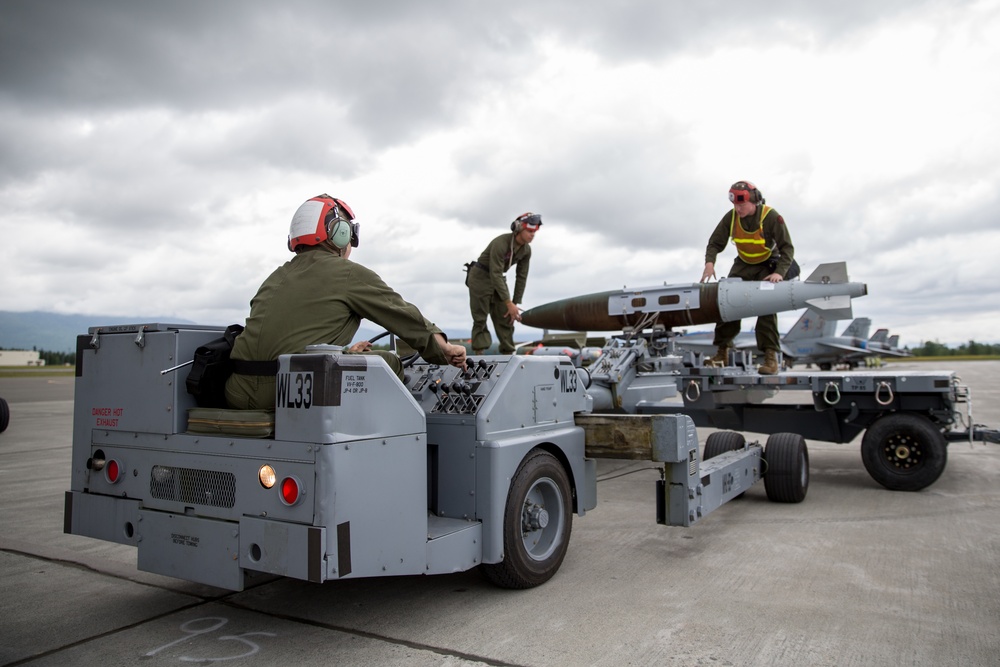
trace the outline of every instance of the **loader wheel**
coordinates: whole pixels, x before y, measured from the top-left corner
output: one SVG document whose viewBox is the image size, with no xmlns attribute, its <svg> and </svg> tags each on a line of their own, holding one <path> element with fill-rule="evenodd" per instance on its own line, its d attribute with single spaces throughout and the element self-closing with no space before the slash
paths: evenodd
<svg viewBox="0 0 1000 667">
<path fill-rule="evenodd" d="M 865 467 L 873 479 L 888 489 L 904 491 L 918 491 L 932 484 L 943 473 L 947 460 L 947 444 L 941 431 L 928 419 L 920 415 L 905 413 L 893 413 L 878 419 L 866 431 L 862 441 L 862 459 Z"/>
<path fill-rule="evenodd" d="M 707 460 L 729 451 L 733 451 L 741 449 L 745 446 L 746 441 L 743 434 L 735 431 L 721 431 L 710 434 L 707 438 L 702 459 Z"/>
<path fill-rule="evenodd" d="M 9 418 L 10 416 L 8 404 L 4 398 L 0 398 L 0 433 L 4 432 L 7 428 L 9 424 Z"/>
<path fill-rule="evenodd" d="M 500 563 L 481 565 L 482 572 L 493 583 L 504 588 L 523 589 L 538 586 L 552 577 L 559 568 L 567 551 L 572 527 L 572 509 L 570 484 L 565 469 L 554 456 L 540 449 L 533 449 L 523 460 L 513 478 L 508 494 L 505 510 L 503 530 L 504 557 Z"/>
<path fill-rule="evenodd" d="M 800 434 L 786 433 L 777 433 L 770 436 L 766 443 L 763 457 L 766 463 L 766 468 L 763 476 L 767 498 L 773 502 L 798 503 L 803 501 L 807 492 L 809 481 L 809 465 L 808 452 L 804 438 Z"/>
</svg>

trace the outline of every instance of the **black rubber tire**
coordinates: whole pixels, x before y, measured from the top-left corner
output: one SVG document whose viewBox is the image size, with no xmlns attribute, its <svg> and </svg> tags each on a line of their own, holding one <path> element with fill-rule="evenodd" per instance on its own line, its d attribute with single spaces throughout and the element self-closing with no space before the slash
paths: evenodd
<svg viewBox="0 0 1000 667">
<path fill-rule="evenodd" d="M 0 398 L 0 433 L 4 432 L 7 428 L 9 424 L 9 418 L 10 416 L 8 404 L 4 398 Z"/>
<path fill-rule="evenodd" d="M 746 441 L 743 434 L 735 431 L 719 431 L 709 435 L 706 441 L 702 460 L 707 460 L 729 451 L 733 451 L 743 449 Z"/>
<path fill-rule="evenodd" d="M 553 455 L 540 449 L 533 449 L 520 464 L 512 480 L 506 503 L 503 528 L 504 558 L 500 563 L 481 565 L 480 569 L 487 579 L 502 588 L 525 589 L 537 586 L 549 580 L 561 566 L 569 544 L 572 527 L 572 504 L 570 483 L 565 469 Z"/>
<path fill-rule="evenodd" d="M 818 363 L 819 370 L 824 371 L 828 371 L 832 370 L 832 364 L 830 363 L 820 363 L 819 365 Z"/>
<path fill-rule="evenodd" d="M 918 491 L 934 483 L 944 471 L 947 461 L 947 443 L 940 429 L 925 416 L 909 413 L 893 413 L 876 420 L 866 431 L 861 444 L 862 462 L 872 478 L 887 489 L 901 491 Z"/>
<path fill-rule="evenodd" d="M 798 503 L 805 499 L 809 483 L 809 459 L 805 440 L 801 435 L 792 433 L 775 433 L 768 438 L 763 455 L 766 465 L 763 477 L 767 498 L 773 502 Z"/>
<path fill-rule="evenodd" d="M 721 431 L 710 434 L 706 440 L 704 453 L 701 460 L 705 461 L 729 451 L 742 450 L 745 446 L 746 440 L 743 434 L 735 431 Z M 736 495 L 734 499 L 740 499 L 745 496 L 745 492 Z"/>
</svg>

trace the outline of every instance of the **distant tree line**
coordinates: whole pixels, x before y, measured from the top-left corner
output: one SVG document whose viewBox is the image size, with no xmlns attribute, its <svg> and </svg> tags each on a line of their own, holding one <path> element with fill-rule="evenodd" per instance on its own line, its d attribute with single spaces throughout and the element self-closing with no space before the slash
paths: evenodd
<svg viewBox="0 0 1000 667">
<path fill-rule="evenodd" d="M 75 352 L 58 352 L 42 350 L 39 350 L 40 359 L 44 360 L 46 366 L 63 365 L 75 365 Z"/>
<path fill-rule="evenodd" d="M 910 349 L 911 353 L 915 356 L 945 357 L 950 356 L 983 356 L 1000 355 L 1000 344 L 984 344 L 971 340 L 954 348 L 949 347 L 938 342 L 926 341 L 920 346 Z"/>
</svg>

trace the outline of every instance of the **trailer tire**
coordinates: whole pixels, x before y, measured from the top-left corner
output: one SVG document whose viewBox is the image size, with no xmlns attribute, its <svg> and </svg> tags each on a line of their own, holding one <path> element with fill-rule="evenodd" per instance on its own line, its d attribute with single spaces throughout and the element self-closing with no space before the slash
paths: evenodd
<svg viewBox="0 0 1000 667">
<path fill-rule="evenodd" d="M 481 570 L 486 578 L 500 587 L 516 589 L 532 588 L 549 580 L 560 567 L 568 547 L 572 526 L 572 504 L 570 483 L 566 472 L 561 463 L 550 453 L 536 448 L 531 451 L 520 464 L 512 480 L 505 507 L 503 531 L 504 558 L 501 562 L 493 564 L 482 563 Z"/>
<path fill-rule="evenodd" d="M 730 451 L 742 450 L 746 444 L 746 440 L 743 434 L 735 431 L 721 431 L 710 434 L 706 440 L 704 453 L 701 460 L 705 461 Z M 740 499 L 746 495 L 744 491 L 733 498 Z"/>
<path fill-rule="evenodd" d="M 735 431 L 719 431 L 709 435 L 706 441 L 702 459 L 707 460 L 729 451 L 739 450 L 744 448 L 746 440 L 743 434 Z"/>
<path fill-rule="evenodd" d="M 766 469 L 763 477 L 767 498 L 773 502 L 798 503 L 803 501 L 807 493 L 809 482 L 809 459 L 805 440 L 801 435 L 792 433 L 778 433 L 770 435 L 766 443 L 763 457 L 766 463 Z"/>
<path fill-rule="evenodd" d="M 862 460 L 866 469 L 872 478 L 887 489 L 902 491 L 918 491 L 934 483 L 943 472 L 947 462 L 947 444 L 941 431 L 925 416 L 909 413 L 892 413 L 877 420 L 867 429 L 862 440 Z"/>
<path fill-rule="evenodd" d="M 8 404 L 4 398 L 0 398 L 0 433 L 4 432 L 7 428 L 9 424 L 9 418 L 10 416 Z"/>
</svg>

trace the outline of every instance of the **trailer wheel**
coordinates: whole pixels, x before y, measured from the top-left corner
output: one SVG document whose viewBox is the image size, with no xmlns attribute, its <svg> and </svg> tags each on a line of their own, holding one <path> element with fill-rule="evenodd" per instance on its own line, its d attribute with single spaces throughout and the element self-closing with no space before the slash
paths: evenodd
<svg viewBox="0 0 1000 667">
<path fill-rule="evenodd" d="M 800 434 L 786 433 L 771 434 L 766 443 L 763 457 L 767 465 L 763 477 L 767 498 L 773 502 L 798 503 L 803 501 L 807 492 L 809 481 L 809 465 L 808 452 L 804 438 Z"/>
<path fill-rule="evenodd" d="M 506 502 L 503 532 L 504 559 L 499 563 L 482 565 L 481 570 L 490 581 L 503 588 L 524 589 L 540 585 L 552 577 L 561 565 L 567 550 L 572 526 L 572 510 L 570 484 L 565 469 L 554 456 L 540 449 L 533 449 L 523 460 L 513 478 Z"/>
<path fill-rule="evenodd" d="M 9 424 L 9 418 L 10 416 L 8 404 L 4 398 L 0 398 L 0 433 L 4 432 L 7 428 Z"/>
<path fill-rule="evenodd" d="M 706 441 L 702 460 L 705 461 L 720 455 L 729 451 L 742 450 L 745 446 L 746 440 L 743 434 L 735 431 L 719 431 L 709 435 Z M 739 499 L 745 497 L 745 491 L 734 497 L 734 499 Z"/>
<path fill-rule="evenodd" d="M 872 478 L 889 490 L 918 491 L 934 483 L 943 472 L 947 461 L 947 444 L 941 431 L 928 419 L 920 415 L 905 413 L 893 413 L 878 419 L 866 431 L 862 441 L 862 459 L 865 467 Z"/>
<path fill-rule="evenodd" d="M 744 448 L 746 441 L 743 434 L 735 431 L 721 431 L 710 434 L 706 440 L 703 457 L 703 460 L 707 460 L 729 451 L 739 450 Z"/>
</svg>

